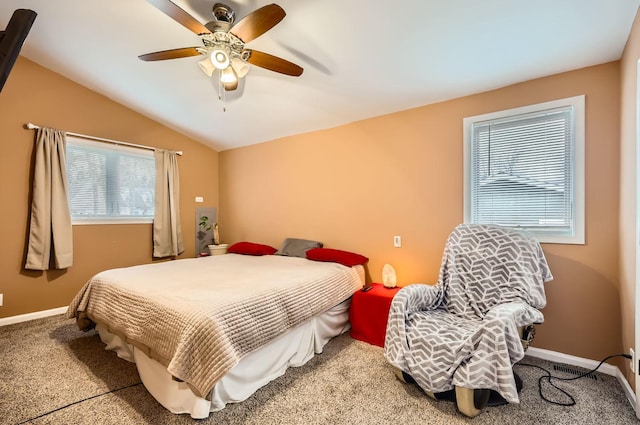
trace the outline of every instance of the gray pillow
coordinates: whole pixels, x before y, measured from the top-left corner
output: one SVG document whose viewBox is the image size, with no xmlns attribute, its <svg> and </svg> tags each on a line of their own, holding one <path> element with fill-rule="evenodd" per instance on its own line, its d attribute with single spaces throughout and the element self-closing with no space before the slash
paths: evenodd
<svg viewBox="0 0 640 425">
<path fill-rule="evenodd" d="M 293 238 L 286 238 L 279 250 L 275 254 L 277 255 L 306 258 L 306 252 L 311 249 L 316 248 L 322 248 L 323 244 L 322 242 L 310 240 Z"/>
</svg>

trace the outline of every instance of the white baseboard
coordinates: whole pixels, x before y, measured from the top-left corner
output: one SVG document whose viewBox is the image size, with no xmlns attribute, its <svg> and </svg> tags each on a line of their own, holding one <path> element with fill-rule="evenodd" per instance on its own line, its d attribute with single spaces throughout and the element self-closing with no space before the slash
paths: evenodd
<svg viewBox="0 0 640 425">
<path fill-rule="evenodd" d="M 599 365 L 599 361 L 592 360 L 553 351 L 533 347 L 529 347 L 526 352 L 526 355 L 536 358 L 581 367 L 590 370 L 594 369 Z M 604 363 L 597 371 L 616 377 L 619 382 L 622 386 L 628 400 L 635 412 L 636 410 L 636 395 L 626 378 L 620 369 L 616 366 Z"/>
<path fill-rule="evenodd" d="M 28 321 L 52 316 L 66 313 L 68 307 L 64 306 L 66 307 L 61 307 L 47 310 L 30 313 L 3 318 L 0 318 L 0 327 L 4 326 Z"/>
</svg>

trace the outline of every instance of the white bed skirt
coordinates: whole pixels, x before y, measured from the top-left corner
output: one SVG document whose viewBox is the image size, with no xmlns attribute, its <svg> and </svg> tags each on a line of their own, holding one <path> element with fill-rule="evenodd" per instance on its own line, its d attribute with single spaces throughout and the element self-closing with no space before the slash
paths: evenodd
<svg viewBox="0 0 640 425">
<path fill-rule="evenodd" d="M 350 326 L 348 318 L 351 299 L 349 298 L 326 312 L 309 320 L 247 355 L 217 383 L 207 399 L 196 396 L 184 382 L 175 381 L 165 367 L 147 356 L 140 350 L 127 343 L 98 324 L 96 328 L 107 349 L 116 351 L 117 355 L 126 360 L 136 363 L 143 384 L 158 402 L 170 411 L 177 414 L 188 413 L 195 419 L 207 418 L 211 412 L 223 409 L 227 403 L 233 403 L 245 400 L 261 387 L 284 374 L 288 367 L 302 366 L 316 354 L 321 352 L 330 339 L 348 330 Z"/>
</svg>

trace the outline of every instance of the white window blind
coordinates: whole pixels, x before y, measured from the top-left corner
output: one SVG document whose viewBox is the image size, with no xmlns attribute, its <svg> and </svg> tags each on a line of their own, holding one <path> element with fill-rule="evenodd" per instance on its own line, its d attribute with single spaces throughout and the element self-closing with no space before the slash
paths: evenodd
<svg viewBox="0 0 640 425">
<path fill-rule="evenodd" d="M 466 182 L 468 186 L 465 210 L 465 222 L 492 224 L 522 228 L 539 236 L 543 242 L 583 243 L 583 195 L 581 191 L 583 174 L 577 160 L 582 157 L 582 145 L 576 142 L 578 134 L 583 134 L 583 130 L 578 131 L 578 115 L 583 113 L 583 109 L 570 102 L 558 102 L 562 106 L 539 105 L 491 116 L 487 119 L 466 119 L 465 128 L 468 132 L 468 165 Z"/>
<path fill-rule="evenodd" d="M 151 222 L 154 215 L 155 163 L 152 151 L 88 141 L 78 138 L 67 136 L 67 171 L 69 186 L 69 201 L 73 224 L 106 223 L 115 222 L 122 223 Z"/>
</svg>

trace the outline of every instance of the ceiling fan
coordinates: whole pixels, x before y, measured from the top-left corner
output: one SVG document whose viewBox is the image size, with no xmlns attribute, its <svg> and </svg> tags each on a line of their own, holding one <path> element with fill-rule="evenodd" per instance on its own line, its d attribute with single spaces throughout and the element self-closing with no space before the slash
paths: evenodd
<svg viewBox="0 0 640 425">
<path fill-rule="evenodd" d="M 220 3 L 213 4 L 212 12 L 214 20 L 203 25 L 197 20 L 170 0 L 147 0 L 155 7 L 185 27 L 201 37 L 204 46 L 172 49 L 140 55 L 139 59 L 146 61 L 155 61 L 203 55 L 205 59 L 198 62 L 202 70 L 210 77 L 214 76 L 218 77 L 220 86 L 226 91 L 237 90 L 239 79 L 244 77 L 249 70 L 249 64 L 291 76 L 300 76 L 303 72 L 303 68 L 284 59 L 259 51 L 245 48 L 245 44 L 257 38 L 279 23 L 286 15 L 284 10 L 275 3 L 259 8 L 236 23 L 234 11 L 227 5 Z"/>
</svg>

